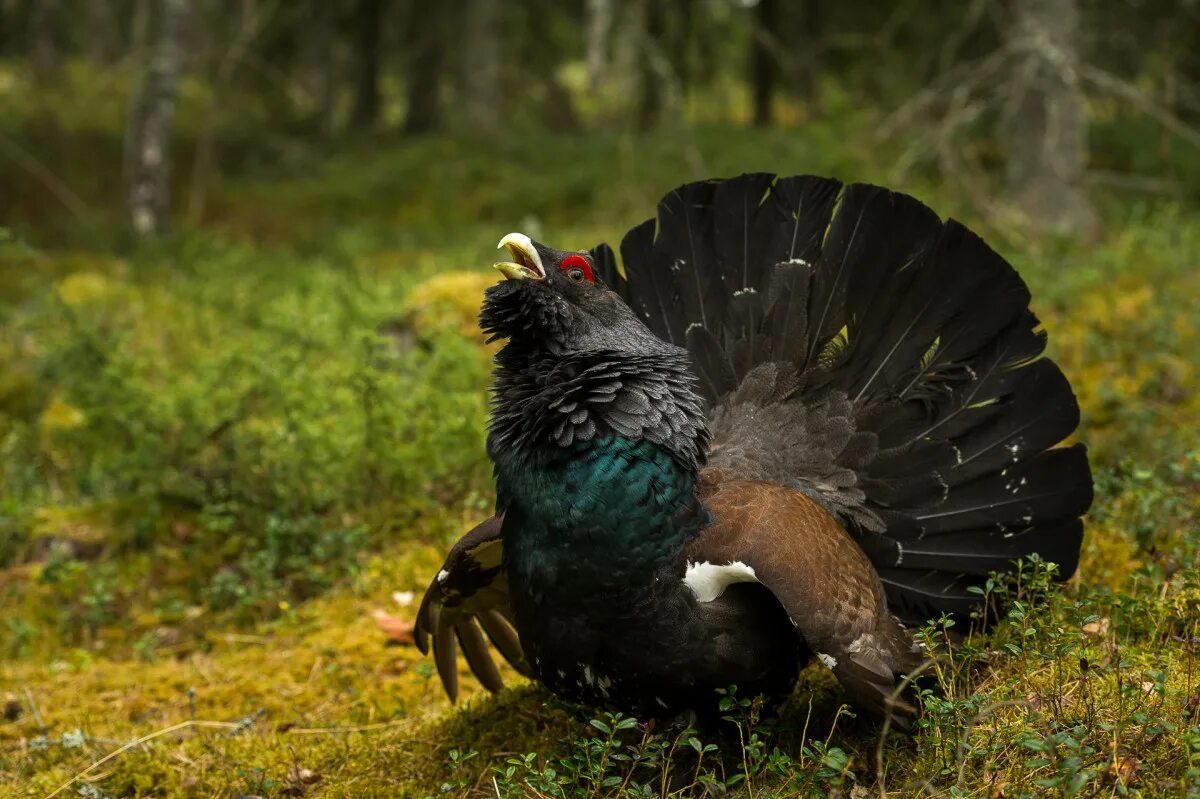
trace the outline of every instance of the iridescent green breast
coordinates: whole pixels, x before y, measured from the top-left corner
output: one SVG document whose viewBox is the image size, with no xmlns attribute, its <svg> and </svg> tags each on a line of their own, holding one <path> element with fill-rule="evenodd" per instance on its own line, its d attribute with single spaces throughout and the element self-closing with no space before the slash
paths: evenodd
<svg viewBox="0 0 1200 799">
<path fill-rule="evenodd" d="M 607 436 L 577 447 L 503 455 L 496 460 L 498 494 L 505 517 L 504 529 L 506 562 L 514 589 L 535 602 L 553 596 L 562 601 L 586 600 L 597 592 L 624 591 L 649 579 L 655 571 L 677 559 L 684 543 L 708 522 L 708 514 L 695 496 L 695 475 L 659 446 L 645 441 L 633 441 L 617 436 Z"/>
</svg>

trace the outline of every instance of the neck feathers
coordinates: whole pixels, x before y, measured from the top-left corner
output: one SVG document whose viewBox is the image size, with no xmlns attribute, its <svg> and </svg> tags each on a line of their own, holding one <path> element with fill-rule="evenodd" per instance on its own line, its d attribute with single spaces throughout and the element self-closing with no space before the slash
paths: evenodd
<svg viewBox="0 0 1200 799">
<path fill-rule="evenodd" d="M 556 356 L 524 350 L 509 343 L 497 356 L 488 447 L 494 461 L 500 453 L 514 454 L 514 450 L 532 454 L 549 448 L 564 449 L 587 445 L 599 438 L 614 435 L 633 441 L 646 441 L 662 447 L 683 467 L 694 474 L 703 463 L 709 437 L 702 400 L 697 393 L 686 351 L 677 348 L 644 354 L 604 350 Z"/>
</svg>

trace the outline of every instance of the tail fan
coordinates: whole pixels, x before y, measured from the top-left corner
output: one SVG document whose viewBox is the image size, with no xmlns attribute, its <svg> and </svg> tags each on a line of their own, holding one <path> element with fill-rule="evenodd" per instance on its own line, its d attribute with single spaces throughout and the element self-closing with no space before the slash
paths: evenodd
<svg viewBox="0 0 1200 799">
<path fill-rule="evenodd" d="M 1062 579 L 1076 571 L 1082 536 L 1081 516 L 1092 502 L 1092 481 L 1084 446 L 1056 447 L 1077 428 L 1080 413 L 1069 383 L 1055 363 L 1042 356 L 1047 340 L 1029 306 L 1030 292 L 1013 268 L 977 236 L 953 220 L 944 222 L 919 200 L 881 188 L 810 176 L 747 175 L 684 185 L 661 200 L 657 216 L 632 229 L 621 243 L 624 274 L 607 244 L 592 250 L 599 274 L 662 338 L 689 349 L 710 413 L 713 438 L 708 464 L 741 476 L 787 484 L 812 496 L 845 523 L 876 566 L 885 584 L 893 612 L 910 624 L 946 613 L 963 617 L 978 605 L 978 597 L 968 589 L 988 574 L 1034 552 L 1059 564 Z"/>
</svg>

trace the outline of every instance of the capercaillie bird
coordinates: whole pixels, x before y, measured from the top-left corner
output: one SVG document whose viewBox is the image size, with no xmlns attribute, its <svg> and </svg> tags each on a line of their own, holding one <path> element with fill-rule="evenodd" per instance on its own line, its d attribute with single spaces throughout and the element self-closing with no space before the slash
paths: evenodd
<svg viewBox="0 0 1200 799">
<path fill-rule="evenodd" d="M 622 273 L 609 246 L 564 253 L 514 233 L 501 240 L 513 260 L 496 265 L 506 278 L 486 291 L 480 326 L 505 344 L 496 356 L 488 446 L 496 480 L 496 513 L 459 540 L 424 595 L 416 623 L 417 645 L 433 652 L 446 692 L 457 696 L 456 641 L 473 673 L 492 691 L 503 687 L 487 641 L 519 670 L 575 701 L 619 708 L 649 719 L 712 713 L 721 688 L 778 699 L 793 690 L 799 668 L 814 656 L 831 669 L 857 706 L 904 727 L 914 711 L 894 687 L 926 659 L 909 630 L 941 615 L 968 618 L 980 600 L 970 589 L 1032 552 L 1058 564 L 1063 579 L 1075 571 L 1093 485 L 1084 446 L 1059 446 L 1079 424 L 1078 404 L 1059 366 L 1042 355 L 1046 342 L 1025 284 L 1012 267 L 973 233 L 903 193 L 816 177 L 751 174 L 684 185 L 662 199 L 656 216 L 630 230 L 621 243 Z"/>
</svg>

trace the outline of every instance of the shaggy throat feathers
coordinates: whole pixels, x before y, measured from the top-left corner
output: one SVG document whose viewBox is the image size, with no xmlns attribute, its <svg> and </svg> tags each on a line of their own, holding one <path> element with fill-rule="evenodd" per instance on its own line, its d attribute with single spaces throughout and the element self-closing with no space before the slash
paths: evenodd
<svg viewBox="0 0 1200 799">
<path fill-rule="evenodd" d="M 494 340 L 506 340 L 496 359 L 488 450 L 500 470 L 511 457 L 548 456 L 553 450 L 574 449 L 613 437 L 656 445 L 693 475 L 702 463 L 708 439 L 704 410 L 687 352 L 656 337 L 604 280 L 615 267 L 610 256 L 599 259 L 597 251 L 566 252 L 551 248 L 516 232 L 501 239 L 499 247 L 507 250 L 511 258 L 494 266 L 505 278 L 487 290 L 480 319 L 483 330 Z"/>
</svg>

